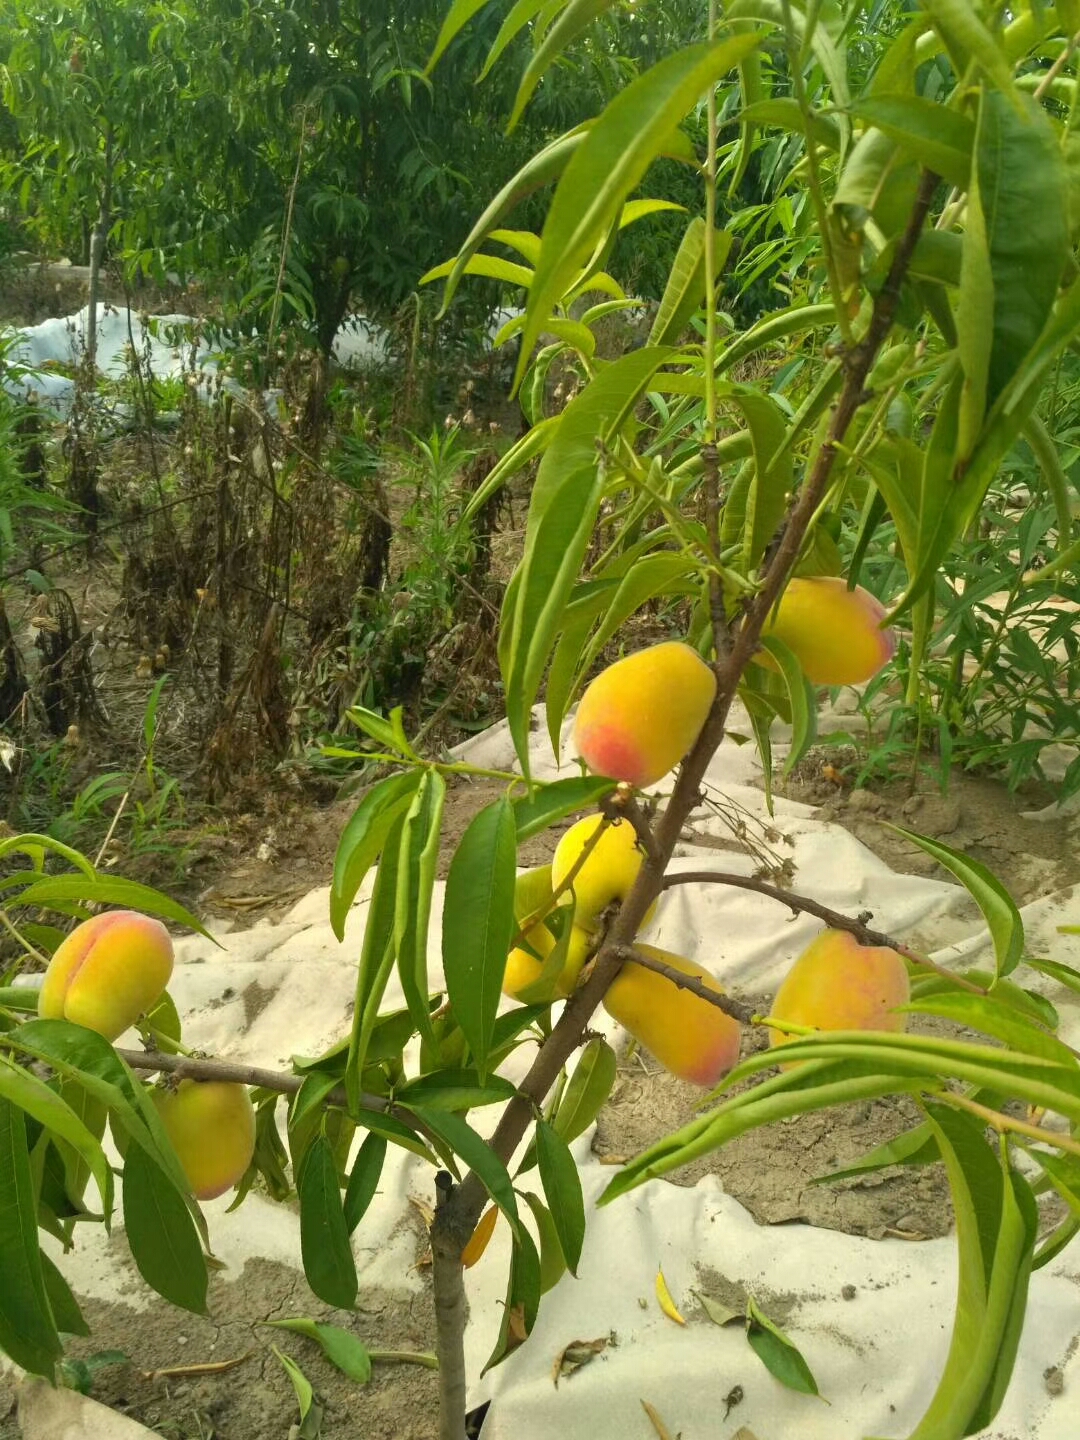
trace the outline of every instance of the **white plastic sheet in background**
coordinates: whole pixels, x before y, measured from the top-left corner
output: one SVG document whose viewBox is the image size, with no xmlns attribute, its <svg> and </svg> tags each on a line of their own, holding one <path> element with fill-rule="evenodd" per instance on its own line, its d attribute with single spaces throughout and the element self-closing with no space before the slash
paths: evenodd
<svg viewBox="0 0 1080 1440">
<path fill-rule="evenodd" d="M 206 394 L 220 365 L 221 351 L 207 342 L 201 321 L 185 314 L 150 315 L 100 301 L 97 306 L 96 366 L 102 374 L 117 381 L 129 372 L 132 347 L 145 375 L 147 368 L 159 380 L 193 373 Z M 2 376 L 3 387 L 22 398 L 45 400 L 63 416 L 71 406 L 75 381 L 45 368 L 51 365 L 78 366 L 86 355 L 89 305 L 71 316 L 46 319 L 38 324 L 8 333 L 14 341 L 4 358 L 9 366 L 23 367 L 28 373 Z M 334 358 L 344 367 L 363 371 L 386 364 L 390 357 L 391 338 L 385 329 L 359 315 L 346 319 L 333 343 Z M 241 390 L 235 381 L 228 381 L 231 390 Z"/>
<path fill-rule="evenodd" d="M 934 1390 L 951 1334 L 956 1268 L 954 1240 L 875 1241 L 799 1224 L 763 1228 L 709 1176 L 690 1189 L 655 1181 L 599 1210 L 594 1203 L 613 1172 L 591 1154 L 589 1134 L 576 1143 L 589 1220 L 579 1279 L 565 1278 L 545 1299 L 529 1343 L 481 1380 L 479 1376 L 499 1329 L 510 1240 L 501 1224 L 486 1255 L 466 1276 L 470 1310 L 466 1339 L 471 1405 L 492 1399 L 482 1440 L 549 1440 L 553 1436 L 649 1436 L 640 1400 L 653 1404 L 671 1431 L 692 1440 L 728 1439 L 743 1424 L 760 1440 L 854 1440 L 865 1436 L 902 1437 L 910 1432 Z M 366 886 L 340 946 L 327 923 L 327 889 L 311 893 L 280 923 L 222 936 L 223 952 L 199 938 L 181 939 L 173 985 L 187 1043 L 225 1057 L 272 1065 L 328 1047 L 345 1029 L 367 905 Z M 792 840 L 796 888 L 850 913 L 872 908 L 875 922 L 892 933 L 948 937 L 942 960 L 970 959 L 987 941 L 969 922 L 970 907 L 956 886 L 893 872 L 843 829 L 816 821 L 811 807 L 778 801 L 774 828 Z M 683 887 L 664 897 L 648 937 L 706 964 L 734 990 L 770 990 L 819 926 L 755 895 L 722 887 Z M 1027 1324 L 1006 1402 L 982 1440 L 1074 1440 L 1080 1432 L 1071 1390 L 1080 1380 L 1080 1252 L 1067 1251 L 1032 1279 Z M 804 1353 L 829 1403 L 786 1391 L 761 1367 L 740 1331 L 697 1322 L 681 1328 L 660 1313 L 652 1287 L 660 1264 L 676 1299 L 693 1316 L 699 1267 L 708 1267 L 751 1290 L 789 1297 L 784 1327 Z M 378 1194 L 353 1240 L 362 1284 L 414 1292 L 413 1240 L 400 1225 L 409 1192 L 431 1197 L 431 1174 L 422 1162 L 392 1147 Z M 225 1215 L 228 1196 L 207 1206 L 215 1252 L 233 1268 L 259 1254 L 299 1267 L 299 1229 L 292 1211 L 253 1195 L 236 1214 Z M 118 1275 L 102 1235 L 80 1232 L 80 1250 L 62 1263 L 77 1292 L 138 1303 L 147 1293 Z M 1071 892 L 1043 897 L 1024 910 L 1029 950 L 1080 965 L 1080 939 L 1058 935 L 1057 925 L 1080 922 L 1080 901 Z M 713 761 L 706 784 L 766 821 L 752 750 L 727 743 Z M 619 1342 L 555 1389 L 553 1360 L 568 1343 L 612 1333 Z M 507 728 L 502 724 L 460 747 L 461 758 L 500 769 L 514 763 Z M 1041 987 L 1061 1009 L 1063 1038 L 1080 1044 L 1080 1007 L 1049 980 Z M 687 869 L 715 865 L 717 852 L 685 844 L 676 864 Z M 431 984 L 439 985 L 440 885 L 432 914 Z M 542 778 L 557 773 L 541 728 L 535 742 L 534 770 Z M 504 1067 L 511 1079 L 523 1075 L 534 1052 L 525 1046 Z M 1043 1377 L 1049 1366 L 1063 1370 L 1064 1395 L 1051 1396 Z M 496 1117 L 491 1108 L 473 1113 L 472 1123 L 489 1134 Z M 745 1397 L 725 1420 L 725 1397 L 738 1384 Z M 747 868 L 744 858 L 724 852 L 722 868 Z M 394 978 L 384 1008 L 404 1003 Z M 716 830 L 718 821 L 703 811 L 694 827 Z M 617 1027 L 602 1013 L 596 1023 L 613 1035 Z"/>
</svg>

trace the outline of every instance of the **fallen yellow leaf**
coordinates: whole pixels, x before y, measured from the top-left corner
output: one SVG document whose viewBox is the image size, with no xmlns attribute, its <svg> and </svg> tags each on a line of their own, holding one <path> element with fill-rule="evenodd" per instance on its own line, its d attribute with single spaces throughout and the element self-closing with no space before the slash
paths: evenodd
<svg viewBox="0 0 1080 1440">
<path fill-rule="evenodd" d="M 686 1321 L 678 1309 L 672 1297 L 663 1273 L 662 1269 L 658 1269 L 655 1288 L 658 1302 L 664 1314 L 680 1325 L 685 1325 Z"/>
</svg>

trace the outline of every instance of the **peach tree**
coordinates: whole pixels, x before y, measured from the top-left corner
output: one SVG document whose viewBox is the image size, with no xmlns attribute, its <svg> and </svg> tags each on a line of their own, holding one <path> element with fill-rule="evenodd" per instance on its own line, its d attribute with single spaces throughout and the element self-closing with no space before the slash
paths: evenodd
<svg viewBox="0 0 1080 1440">
<path fill-rule="evenodd" d="M 494 197 L 458 255 L 427 277 L 446 280 L 446 300 L 473 273 L 525 290 L 515 382 L 530 426 L 490 475 L 473 506 L 534 465 L 522 556 L 506 589 L 498 639 L 507 715 L 519 767 L 502 772 L 419 753 L 398 715 L 353 710 L 373 779 L 340 839 L 330 914 L 338 936 L 366 884 L 354 1013 L 337 1046 L 284 1075 L 177 1052 L 176 1021 L 163 1000 L 142 1021 L 152 1049 L 120 1052 L 81 1015 L 25 1020 L 25 989 L 5 989 L 0 1078 L 5 1136 L 3 1271 L 0 1342 L 25 1367 L 49 1374 L 79 1311 L 38 1241 L 38 1226 L 67 1238 L 90 1214 L 82 1203 L 88 1170 L 109 1215 L 114 1174 L 79 1105 L 100 1100 L 127 1137 L 121 1177 L 127 1235 L 144 1278 L 172 1300 L 201 1310 L 207 1285 L 197 1187 L 136 1074 L 251 1085 L 257 1119 L 241 1190 L 299 1196 L 301 1253 L 312 1290 L 348 1310 L 359 1287 L 350 1237 L 373 1198 L 389 1146 L 403 1146 L 433 1164 L 436 1203 L 431 1231 L 443 1440 L 465 1434 L 464 1263 L 476 1260 L 500 1212 L 514 1237 L 495 1363 L 529 1337 L 547 1284 L 576 1269 L 588 1220 L 569 1143 L 593 1121 L 614 1082 L 615 1052 L 588 1027 L 602 1003 L 672 1070 L 711 1088 L 701 1116 L 622 1167 L 602 1204 L 759 1126 L 857 1100 L 903 1093 L 921 1109 L 920 1125 L 863 1164 L 944 1162 L 955 1207 L 960 1286 L 953 1340 L 936 1393 L 911 1440 L 953 1440 L 985 1426 L 999 1409 L 1014 1364 L 1032 1270 L 1058 1254 L 1080 1227 L 1080 1068 L 1031 972 L 1080 989 L 1076 971 L 1027 953 L 1021 916 L 1004 887 L 978 863 L 930 838 L 911 837 L 968 890 L 984 915 L 994 961 L 988 970 L 947 971 L 888 935 L 788 888 L 721 872 L 668 874 L 669 860 L 740 699 L 770 777 L 773 721 L 790 724 L 789 769 L 812 744 L 818 688 L 867 680 L 899 642 L 911 695 L 934 632 L 935 578 L 954 545 L 994 500 L 995 474 L 1015 444 L 1030 446 L 1058 515 L 1059 566 L 1075 559 L 1069 486 L 1040 414 L 1041 396 L 1080 327 L 1075 255 L 1075 13 L 1063 4 L 1010 11 L 965 0 L 930 0 L 917 11 L 878 7 L 870 39 L 860 5 L 804 6 L 796 0 L 739 0 L 638 76 L 590 123 L 551 141 Z M 767 1018 L 721 992 L 711 966 L 636 942 L 661 893 L 675 883 L 742 885 L 820 919 L 826 930 L 794 967 Z M 636 193 L 660 156 L 692 167 L 702 180 L 702 214 L 689 216 L 645 345 L 612 361 L 598 355 L 599 322 L 632 303 L 604 267 L 622 229 L 665 202 Z M 2 915 L 24 950 L 50 951 L 62 936 L 36 927 L 42 905 L 82 917 L 95 901 L 181 917 L 66 853 L 72 874 L 48 874 L 41 841 L 22 839 L 31 867 L 5 876 Z M 533 45 L 510 120 L 604 3 L 574 0 L 562 7 L 512 6 L 489 59 L 529 28 Z M 446 882 L 441 937 L 429 933 L 446 785 L 459 774 L 482 774 L 504 787 L 457 842 Z M 532 777 L 532 716 L 541 697 L 553 746 L 580 695 L 573 750 L 585 763 L 549 784 Z M 661 601 L 678 639 L 624 658 L 588 683 L 637 613 Z M 740 330 L 722 305 L 768 273 L 790 302 Z M 546 868 L 518 873 L 523 842 L 581 812 Z M 887 547 L 905 576 L 886 611 L 860 582 Z M 540 235 L 508 227 L 516 202 L 545 184 L 554 188 Z M 979 1033 L 981 1041 L 905 1033 L 908 1014 L 940 1016 Z M 435 85 L 441 52 L 486 1 L 455 0 L 431 61 Z M 1051 1188 L 1066 1200 L 1067 1219 L 1041 1236 L 1035 1195 Z M 784 1051 L 758 1050 L 736 1063 L 740 1029 L 766 1024 Z M 520 1045 L 536 1051 L 518 1085 L 499 1070 Z M 502 1108 L 485 1140 L 469 1113 L 487 1104 Z M 442 983 L 429 983 L 429 952 L 441 938 Z M 406 1001 L 396 1012 L 384 1002 L 393 975 Z"/>
</svg>

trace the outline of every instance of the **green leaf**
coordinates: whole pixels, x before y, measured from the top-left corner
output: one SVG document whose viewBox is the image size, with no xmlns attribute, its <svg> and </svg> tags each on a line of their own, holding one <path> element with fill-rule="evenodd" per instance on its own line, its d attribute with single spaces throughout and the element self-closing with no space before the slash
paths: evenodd
<svg viewBox="0 0 1080 1440">
<path fill-rule="evenodd" d="M 540 80 L 563 50 L 595 19 L 613 4 L 615 0 L 568 0 L 559 16 L 535 51 L 520 82 L 507 128 L 508 132 L 514 129 Z"/>
<path fill-rule="evenodd" d="M 515 801 L 513 807 L 518 844 L 547 829 L 555 822 L 579 811 L 593 808 L 597 801 L 615 788 L 615 783 L 605 777 L 580 776 L 538 785 L 531 793 Z"/>
<path fill-rule="evenodd" d="M 0 1276 L 0 1346 L 13 1361 L 27 1370 L 52 1380 L 56 1361 L 63 1351 L 49 1303 L 37 1234 L 36 1203 L 23 1112 L 6 1099 L 0 1098 Z"/>
<path fill-rule="evenodd" d="M 782 1330 L 761 1311 L 749 1294 L 746 1305 L 747 1338 L 750 1345 L 774 1378 L 789 1389 L 817 1396 L 820 1392 L 812 1372 L 798 1349 Z"/>
<path fill-rule="evenodd" d="M 567 1269 L 576 1276 L 585 1232 L 584 1200 L 576 1163 L 565 1141 L 551 1125 L 541 1118 L 536 1121 L 536 1150 L 540 1176 Z"/>
<path fill-rule="evenodd" d="M 83 875 L 65 875 L 46 878 L 36 882 L 18 895 L 16 903 L 20 905 L 38 906 L 65 905 L 75 902 L 122 906 L 180 924 L 209 939 L 214 939 L 197 918 L 180 905 L 151 887 L 117 877 L 97 874 L 92 879 Z"/>
<path fill-rule="evenodd" d="M 1064 163 L 1055 135 L 1041 108 L 1025 96 L 1020 116 L 1001 94 L 984 91 L 980 106 L 976 161 L 964 241 L 958 328 L 966 377 L 978 404 L 968 427 L 962 426 L 960 457 L 965 460 L 974 447 L 986 408 L 994 402 L 1039 337 L 1051 313 L 1069 248 L 1068 219 L 1064 205 L 1045 205 L 1046 195 L 1063 193 L 1066 182 Z"/>
<path fill-rule="evenodd" d="M 814 1178 L 811 1184 L 824 1184 L 848 1179 L 895 1165 L 920 1165 L 933 1163 L 940 1159 L 938 1147 L 928 1125 L 924 1123 L 874 1148 L 847 1166 Z"/>
<path fill-rule="evenodd" d="M 704 262 L 706 223 L 699 215 L 689 222 L 671 267 L 667 282 L 647 342 L 650 346 L 676 344 L 686 329 L 691 318 L 704 303 L 705 269 Z"/>
<path fill-rule="evenodd" d="M 1041 1056 L 1068 1066 L 1078 1065 L 1073 1051 L 1054 1035 L 1027 1020 L 1009 1005 L 996 1001 L 993 991 L 986 997 L 966 991 L 953 990 L 927 998 L 920 998 L 900 1008 L 908 1013 L 932 1014 L 997 1038 L 1016 1052 Z"/>
<path fill-rule="evenodd" d="M 528 290 L 534 279 L 534 272 L 528 268 L 502 258 L 479 252 L 470 256 L 461 268 L 461 273 L 481 276 L 499 281 L 513 287 Z M 457 266 L 457 262 L 448 261 L 434 267 L 422 276 L 420 283 L 430 283 L 445 276 L 449 276 Z"/>
<path fill-rule="evenodd" d="M 41 1253 L 40 1258 L 45 1289 L 58 1332 L 85 1337 L 90 1335 L 91 1331 L 66 1280 L 47 1254 Z"/>
<path fill-rule="evenodd" d="M 426 1109 L 412 1104 L 411 1109 L 429 1130 L 442 1139 L 479 1179 L 494 1202 L 506 1216 L 516 1234 L 521 1229 L 513 1188 L 505 1166 L 483 1139 L 459 1116 L 450 1112 Z"/>
<path fill-rule="evenodd" d="M 314 1398 L 313 1388 L 300 1368 L 292 1358 L 279 1350 L 276 1346 L 271 1346 L 272 1351 L 284 1368 L 293 1386 L 297 1399 L 302 1427 L 312 1409 Z"/>
<path fill-rule="evenodd" d="M 547 661 L 591 535 L 606 481 L 597 454 L 629 416 L 667 352 L 653 347 L 630 353 L 606 367 L 565 409 L 553 440 L 541 461 L 531 496 L 523 557 L 505 595 L 500 633 L 499 658 L 505 686 L 508 721 L 523 772 L 529 774 L 529 717 Z"/>
<path fill-rule="evenodd" d="M 927 0 L 924 7 L 929 13 L 948 50 L 958 75 L 963 75 L 969 59 L 979 67 L 996 88 L 1015 108 L 1021 99 L 1013 84 L 1012 66 L 992 33 L 981 20 L 968 0 Z"/>
<path fill-rule="evenodd" d="M 924 166 L 938 174 L 962 191 L 968 190 L 975 136 L 975 125 L 968 117 L 941 104 L 912 94 L 875 94 L 856 101 L 852 107 L 853 112 L 887 135 Z"/>
<path fill-rule="evenodd" d="M 744 467 L 732 486 L 725 504 L 721 524 L 721 546 L 741 545 L 742 567 L 748 572 L 757 566 L 783 518 L 794 481 L 787 419 L 774 400 L 747 387 L 728 383 L 718 387 L 718 393 L 740 407 L 751 433 L 754 454 L 752 466 Z"/>
<path fill-rule="evenodd" d="M 376 1192 L 387 1150 L 387 1142 L 384 1136 L 369 1132 L 365 1137 L 353 1163 L 345 1193 L 343 1207 L 347 1231 L 350 1236 L 360 1223 Z"/>
<path fill-rule="evenodd" d="M 938 1389 L 910 1440 L 937 1440 L 941 1437 L 961 1437 L 982 1428 L 998 1409 L 1011 1368 L 1019 1335 L 1037 1227 L 1037 1210 L 1028 1185 L 1019 1186 L 1003 1149 L 999 1165 L 985 1140 L 981 1123 L 934 1102 L 925 1108 L 946 1165 L 956 1218 L 960 1276 L 952 1340 Z"/>
<path fill-rule="evenodd" d="M 787 690 L 791 710 L 792 738 L 790 752 L 785 762 L 783 772 L 785 776 L 791 773 L 814 743 L 816 738 L 816 694 L 804 675 L 795 654 L 775 637 L 763 636 L 760 644 L 772 657 L 779 669 Z"/>
<path fill-rule="evenodd" d="M 696 45 L 670 55 L 630 83 L 605 109 L 572 157 L 556 189 L 543 230 L 541 252 L 529 294 L 527 318 L 514 386 L 519 384 L 535 344 L 552 310 L 599 242 L 610 231 L 624 203 L 681 120 L 689 113 L 703 92 L 760 43 L 760 35 L 751 33 L 710 45 Z"/>
<path fill-rule="evenodd" d="M 402 829 L 395 907 L 394 935 L 397 969 L 409 1010 L 418 1032 L 432 1039 L 427 964 L 428 927 L 439 851 L 442 814 L 446 788 L 445 781 L 437 771 L 430 769 L 424 771 Z"/>
<path fill-rule="evenodd" d="M 796 333 L 806 332 L 835 324 L 835 311 L 832 303 L 806 306 L 794 306 L 764 317 L 732 341 L 717 357 L 717 374 L 727 374 L 751 355 Z"/>
<path fill-rule="evenodd" d="M 450 864 L 444 897 L 442 948 L 447 993 L 456 1020 L 465 1035 L 480 1076 L 484 1076 L 509 945 L 514 932 L 514 894 L 516 862 L 516 828 L 512 804 L 505 795 L 478 813 L 464 832 Z"/>
<path fill-rule="evenodd" d="M 1046 958 L 1025 955 L 1022 962 L 1029 967 L 1054 979 L 1075 993 L 1080 994 L 1080 971 L 1069 965 Z"/>
<path fill-rule="evenodd" d="M 473 17 L 491 1 L 489 0 L 455 0 L 444 19 L 424 73 L 429 75 L 447 48 Z"/>
<path fill-rule="evenodd" d="M 359 1108 L 354 1117 L 362 1127 L 415 1154 L 432 1164 L 437 1163 L 431 1151 L 416 1133 L 396 1117 L 383 1112 Z"/>
<path fill-rule="evenodd" d="M 361 1078 L 369 1043 L 379 1018 L 378 1012 L 394 963 L 393 942 L 401 835 L 405 819 L 400 812 L 385 835 L 383 855 L 377 871 L 367 916 L 358 975 L 349 1053 L 345 1074 L 345 1082 L 351 1112 L 360 1105 Z"/>
<path fill-rule="evenodd" d="M 611 1046 L 602 1037 L 594 1037 L 584 1046 L 552 1121 L 553 1128 L 565 1143 L 569 1144 L 591 1125 L 611 1093 L 616 1078 L 617 1064 L 615 1053 Z"/>
<path fill-rule="evenodd" d="M 149 1285 L 173 1304 L 197 1314 L 206 1314 L 207 1269 L 198 1235 L 184 1195 L 160 1166 L 139 1144 L 128 1144 L 122 1178 L 123 1213 L 127 1240 L 138 1271 Z"/>
<path fill-rule="evenodd" d="M 890 825 L 893 830 L 917 846 L 952 873 L 974 899 L 985 919 L 994 945 L 997 977 L 1003 977 L 1011 973 L 1024 955 L 1024 928 L 1020 912 L 1006 889 L 983 864 L 935 840 L 898 826 Z"/>
<path fill-rule="evenodd" d="M 505 1103 L 517 1094 L 516 1088 L 511 1082 L 497 1075 L 490 1075 L 482 1082 L 476 1071 L 464 1069 L 445 1069 L 413 1080 L 395 1090 L 395 1099 L 406 1105 L 415 1105 L 442 1110 L 459 1111 L 492 1104 Z"/>
<path fill-rule="evenodd" d="M 331 1144 L 325 1135 L 317 1135 L 307 1149 L 297 1182 L 300 1212 L 301 1251 L 305 1274 L 312 1291 L 327 1304 L 342 1309 L 352 1309 L 356 1299 L 358 1284 L 339 1184 L 337 1165 Z"/>
<path fill-rule="evenodd" d="M 570 159 L 584 141 L 588 126 L 581 126 L 557 137 L 530 159 L 499 191 L 476 222 L 461 248 L 447 277 L 440 317 L 445 314 L 466 266 L 486 236 L 521 199 L 563 173 Z"/>
<path fill-rule="evenodd" d="M 29 1071 L 0 1056 L 0 1097 L 16 1105 L 40 1123 L 54 1136 L 66 1142 L 81 1160 L 95 1180 L 106 1217 L 111 1214 L 113 1189 L 112 1174 L 98 1138 L 88 1129 L 81 1116 L 50 1086 Z"/>
<path fill-rule="evenodd" d="M 515 1229 L 510 1271 L 500 1330 L 495 1346 L 481 1373 L 482 1375 L 498 1364 L 529 1335 L 534 1324 L 542 1289 L 541 1262 L 528 1230 L 519 1225 Z"/>
<path fill-rule="evenodd" d="M 381 851 L 394 824 L 408 811 L 421 780 L 421 771 L 411 771 L 384 779 L 367 792 L 341 834 L 335 857 L 330 900 L 330 917 L 335 936 L 342 941 L 349 910 L 365 876 Z"/>
<path fill-rule="evenodd" d="M 482 82 L 507 46 L 526 24 L 531 22 L 540 11 L 546 7 L 548 0 L 515 0 L 514 4 L 503 20 L 498 33 L 485 59 L 484 64 L 477 78 L 477 83 Z"/>
<path fill-rule="evenodd" d="M 550 1210 L 534 1193 L 526 1191 L 521 1193 L 528 1205 L 537 1228 L 540 1251 L 540 1288 L 542 1296 L 554 1287 L 566 1272 L 567 1266 L 555 1224 Z"/>
<path fill-rule="evenodd" d="M 378 713 L 355 704 L 346 711 L 347 718 L 385 750 L 397 753 L 406 759 L 415 761 L 419 758 L 403 730 L 403 711 L 401 707 L 395 707 L 388 720 Z"/>
<path fill-rule="evenodd" d="M 370 1355 L 360 1339 L 340 1326 L 316 1321 L 307 1317 L 294 1317 L 264 1322 L 269 1326 L 305 1336 L 319 1344 L 328 1359 L 350 1379 L 360 1384 L 366 1384 L 371 1378 L 372 1367 Z"/>
</svg>

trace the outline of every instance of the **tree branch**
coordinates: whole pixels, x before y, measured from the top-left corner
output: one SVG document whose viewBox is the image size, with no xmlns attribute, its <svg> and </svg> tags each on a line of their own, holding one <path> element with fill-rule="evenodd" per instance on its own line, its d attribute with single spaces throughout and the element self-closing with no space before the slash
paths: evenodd
<svg viewBox="0 0 1080 1440">
<path fill-rule="evenodd" d="M 865 395 L 865 385 L 872 363 L 893 322 L 903 280 L 930 207 L 939 177 L 924 169 L 910 219 L 896 250 L 886 281 L 875 299 L 866 335 L 847 356 L 846 378 L 826 439 L 783 530 L 759 592 L 750 600 L 723 656 L 715 661 L 718 686 L 714 703 L 695 744 L 682 763 L 670 800 L 652 831 L 655 842 L 598 953 L 589 980 L 574 993 L 519 1088 L 517 1097 L 507 1104 L 489 1144 L 505 1164 L 526 1134 L 534 1112 L 581 1041 L 590 1017 L 623 963 L 619 949 L 631 945 L 648 909 L 663 887 L 665 871 L 685 822 L 698 800 L 706 769 L 723 738 L 726 721 L 742 672 L 757 648 L 764 624 L 798 555 L 830 477 L 840 445 Z M 471 1171 L 448 1202 L 463 1222 L 459 1229 L 470 1233 L 482 1213 L 487 1191 Z"/>
<path fill-rule="evenodd" d="M 829 928 L 850 933 L 863 946 L 889 948 L 918 965 L 946 977 L 958 987 L 977 994 L 986 994 L 983 988 L 935 962 L 885 933 L 870 928 L 867 922 L 872 912 L 865 912 L 857 917 L 850 917 L 815 900 L 775 886 L 763 881 L 731 872 L 707 871 L 688 871 L 665 876 L 662 886 L 665 890 L 682 884 L 717 883 L 757 893 L 786 905 L 795 913 L 808 913 L 823 921 Z"/>
<path fill-rule="evenodd" d="M 436 1328 L 436 1347 L 439 1365 L 439 1440 L 464 1440 L 463 1418 L 466 1412 L 466 1373 L 464 1351 L 464 1335 L 466 1320 L 466 1302 L 461 1255 L 468 1237 L 450 1202 L 458 1191 L 449 1172 L 440 1171 L 436 1178 L 436 1212 L 431 1229 L 432 1271 Z"/>
<path fill-rule="evenodd" d="M 306 1077 L 290 1072 L 282 1072 L 240 1063 L 153 1051 L 116 1048 L 116 1052 L 129 1067 L 137 1071 L 158 1072 L 171 1075 L 178 1079 L 230 1082 L 266 1089 L 290 1096 L 299 1092 Z M 420 1134 L 427 1135 L 426 1131 L 408 1110 L 374 1094 L 362 1093 L 359 1101 L 363 1108 L 391 1115 Z M 348 1110 L 348 1103 L 344 1085 L 339 1085 L 329 1092 L 320 1103 Z"/>
</svg>

